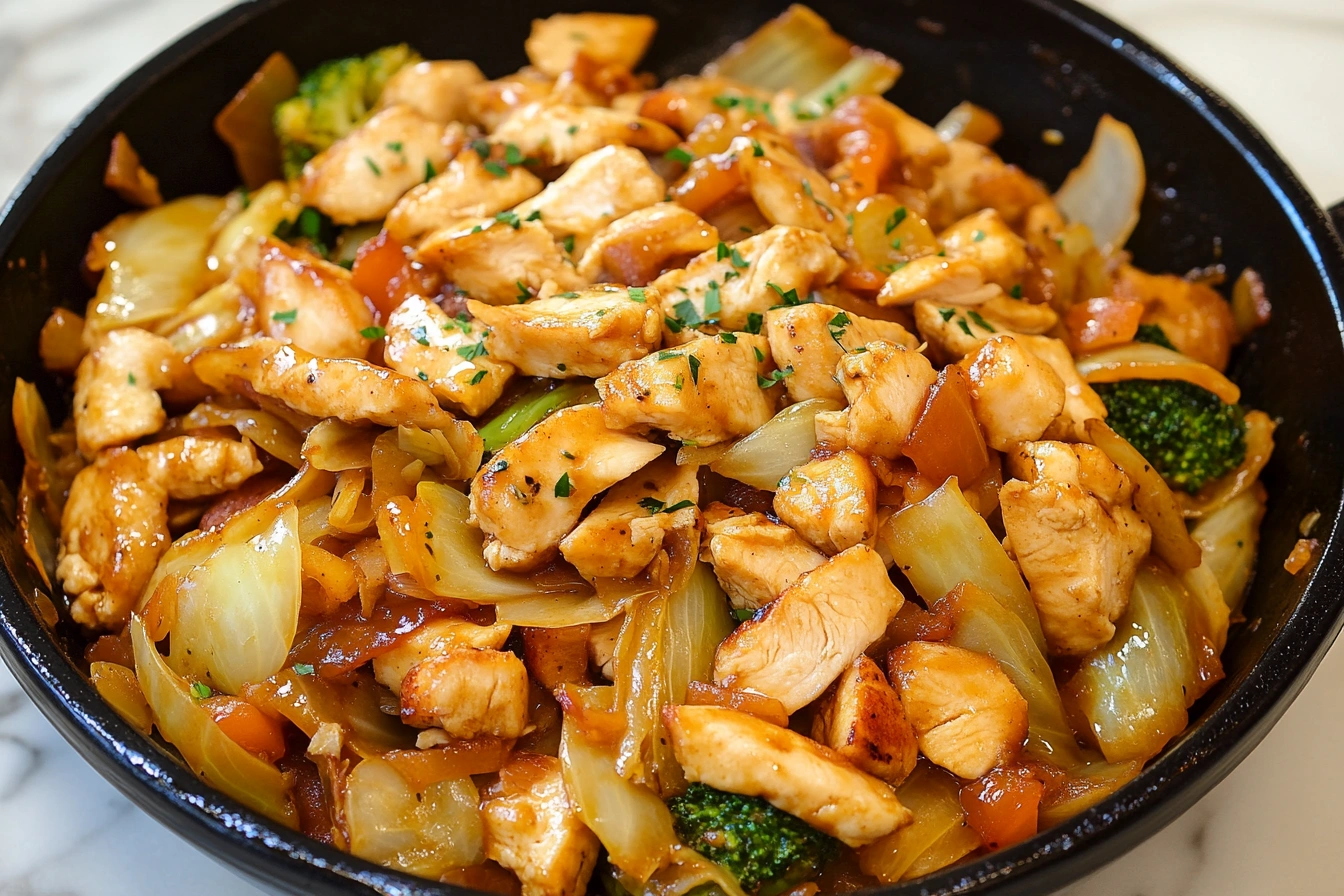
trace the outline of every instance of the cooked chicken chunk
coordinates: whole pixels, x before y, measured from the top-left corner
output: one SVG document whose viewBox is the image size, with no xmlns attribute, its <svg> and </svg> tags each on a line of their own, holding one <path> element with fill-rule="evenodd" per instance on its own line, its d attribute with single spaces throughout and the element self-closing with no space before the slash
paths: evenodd
<svg viewBox="0 0 1344 896">
<path fill-rule="evenodd" d="M 755 691 L 779 700 L 791 714 L 822 694 L 838 675 L 884 633 L 904 599 L 888 578 L 886 565 L 875 551 L 861 544 L 842 552 L 800 578 L 754 618 L 743 623 L 717 649 L 713 669 L 714 680 L 740 689 Z"/>
<path fill-rule="evenodd" d="M 647 426 L 667 431 L 674 439 L 706 446 L 750 433 L 774 416 L 774 399 L 757 379 L 769 371 L 767 341 L 764 337 L 739 333 L 731 343 L 719 337 L 701 337 L 672 350 L 666 350 L 626 363 L 596 382 L 608 426 L 618 429 Z"/>
<path fill-rule="evenodd" d="M 292 409 L 316 417 L 333 416 L 350 423 L 366 422 L 392 427 L 404 424 L 442 430 L 446 433 L 462 432 L 471 427 L 440 407 L 427 383 L 359 360 L 318 358 L 300 349 L 265 337 L 244 344 L 200 351 L 192 358 L 192 369 L 204 383 L 220 391 L 236 391 L 240 381 L 260 395 L 279 400 Z"/>
<path fill-rule="evenodd" d="M 472 519 L 487 534 L 484 556 L 492 569 L 529 569 L 551 558 L 560 542 L 578 522 L 587 503 L 601 491 L 628 477 L 663 452 L 663 447 L 628 434 L 607 429 L 602 410 L 594 404 L 560 410 L 499 451 L 473 480 L 470 496 Z"/>
<path fill-rule="evenodd" d="M 1051 654 L 1080 655 L 1111 640 L 1115 622 L 1127 607 L 1136 569 L 1150 548 L 1151 530 L 1132 506 L 1134 484 L 1098 449 L 1090 445 L 1070 445 L 1059 442 L 1026 442 L 1008 455 L 1009 469 L 1014 477 L 999 490 L 1006 537 L 1029 584 Z"/>
<path fill-rule="evenodd" d="M 400 693 L 404 679 L 415 665 L 432 657 L 441 656 L 452 650 L 462 648 L 502 650 L 513 626 L 505 623 L 481 625 L 459 618 L 446 618 L 429 622 L 417 629 L 391 650 L 374 658 L 372 664 L 375 679 L 396 693 Z"/>
<path fill-rule="evenodd" d="M 974 310 L 978 312 L 982 320 L 994 328 L 994 332 L 1016 336 L 1020 334 L 1043 334 L 1052 331 L 1058 323 L 1060 317 L 1049 305 L 1014 299 L 1004 294 L 999 294 L 977 306 Z"/>
<path fill-rule="evenodd" d="M 189 436 L 175 437 L 141 447 L 136 452 L 145 463 L 148 477 L 166 491 L 169 497 L 178 500 L 187 500 L 224 493 L 238 487 L 263 469 L 252 442 L 221 438 Z"/>
<path fill-rule="evenodd" d="M 1050 365 L 1040 359 L 1011 336 L 1000 335 L 990 338 L 967 366 L 967 370 L 974 411 L 990 447 L 1004 452 L 1019 442 L 1038 439 L 1059 415 L 1064 406 L 1066 395 L 1063 382 Z"/>
<path fill-rule="evenodd" d="M 812 724 L 812 739 L 834 750 L 861 770 L 893 785 L 899 785 L 914 769 L 919 754 L 915 734 L 897 694 L 890 685 L 878 664 L 866 656 L 861 656 L 844 671 L 831 690 L 822 699 Z"/>
<path fill-rule="evenodd" d="M 842 359 L 837 371 L 844 394 L 850 405 L 845 411 L 817 415 L 817 427 L 831 427 L 844 434 L 843 443 L 827 442 L 838 447 L 847 446 L 865 455 L 893 459 L 898 457 L 924 406 L 929 388 L 937 378 L 937 374 L 924 354 L 885 342 L 873 342 L 863 352 L 846 354 Z"/>
<path fill-rule="evenodd" d="M 577 237 L 582 247 L 600 229 L 615 220 L 638 209 L 660 203 L 666 194 L 666 183 L 653 170 L 642 152 L 626 146 L 607 146 L 579 158 L 558 178 L 537 195 L 521 203 L 514 211 L 522 220 L 538 216 L 541 223 L 557 238 Z"/>
<path fill-rule="evenodd" d="M 150 477 L 147 463 L 129 448 L 113 448 L 101 453 L 74 477 L 61 519 L 61 538 L 56 573 L 66 594 L 72 597 L 70 612 L 76 622 L 88 628 L 117 629 L 126 622 L 134 604 L 149 581 L 159 559 L 170 543 L 167 513 L 168 494 Z"/>
<path fill-rule="evenodd" d="M 858 544 L 870 543 L 876 533 L 877 481 L 869 464 L 854 451 L 844 450 L 835 456 L 807 463 L 793 469 L 780 483 L 772 505 L 779 519 L 827 554 L 836 554 Z"/>
<path fill-rule="evenodd" d="M 255 279 L 247 290 L 256 306 L 257 317 L 266 335 L 293 344 L 310 353 L 327 358 L 364 358 L 372 342 L 361 332 L 375 323 L 373 311 L 364 297 L 352 284 L 351 272 L 273 238 L 263 240 Z"/>
<path fill-rule="evenodd" d="M 401 68 L 385 83 L 378 100 L 379 109 L 400 105 L 411 108 L 427 120 L 441 124 L 464 120 L 467 116 L 467 88 L 485 81 L 484 75 L 474 62 L 462 60 L 437 60 L 421 62 Z"/>
<path fill-rule="evenodd" d="M 913 641 L 898 648 L 888 656 L 888 670 L 916 736 L 920 751 L 932 762 L 965 779 L 975 779 L 1015 757 L 1025 741 L 1028 725 L 1028 704 L 996 661 L 987 655 L 941 643 Z"/>
<path fill-rule="evenodd" d="M 669 706 L 663 711 L 675 754 L 690 781 L 698 781 L 720 790 L 757 797 L 854 847 L 865 845 L 909 823 L 913 818 L 888 785 L 860 771 L 828 749 L 799 734 L 746 713 L 717 706 Z"/>
<path fill-rule="evenodd" d="M 555 102 L 554 90 L 555 80 L 531 68 L 524 68 L 510 75 L 467 88 L 466 97 L 469 119 L 478 124 L 487 132 L 494 132 L 504 121 L 518 110 L 531 104 L 544 101 Z"/>
<path fill-rule="evenodd" d="M 558 758 L 521 751 L 513 754 L 500 772 L 498 780 L 483 791 L 481 811 L 485 829 L 485 856 L 517 875 L 523 896 L 584 896 L 602 844 L 580 820 L 567 795 Z"/>
<path fill-rule="evenodd" d="M 642 358 L 657 348 L 661 340 L 663 323 L 660 295 L 653 287 L 600 286 L 521 304 L 494 306 L 473 300 L 468 302 L 468 311 L 489 329 L 489 348 L 492 356 L 513 365 L 526 375 L 559 378 L 605 376 L 624 362 Z"/>
<path fill-rule="evenodd" d="M 699 493 L 697 469 L 694 465 L 676 465 L 675 458 L 665 457 L 654 461 L 634 475 L 610 489 L 599 504 L 560 544 L 562 556 L 587 578 L 636 576 L 652 561 L 662 546 L 666 532 L 677 527 L 695 526 Z"/>
<path fill-rule="evenodd" d="M 787 303 L 789 294 L 794 302 L 803 301 L 814 288 L 830 283 L 844 271 L 844 262 L 822 235 L 796 227 L 776 226 L 763 233 L 735 243 L 736 257 L 709 249 L 688 263 L 685 268 L 672 270 L 653 281 L 672 307 L 669 313 L 686 324 L 694 325 L 701 320 L 716 320 L 726 330 L 745 330 L 751 313 L 763 315 L 774 306 Z M 681 307 L 688 302 L 694 312 Z"/>
<path fill-rule="evenodd" d="M 570 164 L 583 156 L 609 145 L 624 145 L 661 154 L 679 142 L 679 136 L 664 124 L 622 110 L 591 106 L 533 103 L 519 109 L 502 122 L 492 135 L 493 141 L 516 144 L 524 155 L 539 158 L 545 166 Z"/>
<path fill-rule="evenodd" d="M 962 306 L 977 305 L 1001 291 L 997 285 L 985 283 L 984 273 L 975 261 L 968 258 L 946 257 L 939 255 L 926 255 L 914 259 L 890 273 L 877 296 L 877 303 L 884 306 L 909 305 L 921 301 L 928 301 Z"/>
<path fill-rule="evenodd" d="M 719 231 L 691 211 L 679 205 L 661 202 L 632 212 L 612 222 L 596 234 L 583 253 L 578 265 L 580 275 L 593 282 L 605 280 L 636 285 L 647 284 L 668 267 L 688 256 L 695 255 L 716 247 L 719 241 Z"/>
<path fill-rule="evenodd" d="M 947 163 L 937 169 L 929 195 L 937 217 L 948 222 L 955 221 L 986 207 L 994 208 L 1009 225 L 1016 225 L 1033 205 L 1049 201 L 1050 197 L 1041 184 L 1013 165 L 1007 165 L 989 148 L 965 139 L 955 139 L 945 144 L 948 155 Z"/>
<path fill-rule="evenodd" d="M 528 727 L 529 684 L 526 666 L 515 654 L 496 650 L 465 647 L 452 647 L 415 665 L 405 674 L 400 693 L 402 722 L 417 727 L 440 727 L 451 737 L 465 739 L 488 735 L 509 739 L 521 736 Z"/>
<path fill-rule="evenodd" d="M 487 170 L 477 151 L 468 149 L 459 153 L 440 174 L 408 191 L 390 211 L 384 227 L 392 237 L 404 243 L 411 243 L 430 232 L 451 227 L 467 219 L 490 218 L 541 192 L 543 184 L 539 178 L 521 165 L 507 166 L 502 178 Z"/>
<path fill-rule="evenodd" d="M 1084 381 L 1078 372 L 1067 346 L 1059 339 L 1036 335 L 1016 336 L 1017 341 L 1034 355 L 1046 363 L 1059 377 L 1064 387 L 1065 398 L 1061 413 L 1045 432 L 1046 438 L 1058 438 L 1073 441 L 1086 441 L 1085 422 L 1090 419 L 1104 419 L 1107 415 L 1107 409 L 1093 388 Z"/>
<path fill-rule="evenodd" d="M 540 71 L 552 77 L 557 77 L 574 66 L 579 53 L 598 65 L 614 64 L 633 70 L 644 54 L 656 30 L 656 20 L 650 16 L 591 12 L 574 14 L 558 13 L 547 18 L 533 20 L 531 32 L 524 45 L 529 61 Z"/>
<path fill-rule="evenodd" d="M 804 575 L 826 562 L 826 556 L 809 544 L 793 529 L 773 521 L 763 513 L 748 513 L 715 502 L 704 513 L 707 538 L 702 548 L 702 559 L 712 563 L 716 575 L 734 608 L 755 610 L 772 601 Z"/>
<path fill-rule="evenodd" d="M 974 308 L 967 308 L 925 300 L 915 301 L 913 308 L 916 327 L 921 337 L 928 345 L 926 350 L 929 357 L 940 363 L 951 363 L 973 354 L 991 337 L 1004 332 L 1003 328 L 987 320 Z"/>
<path fill-rule="evenodd" d="M 384 109 L 306 164 L 300 189 L 304 203 L 326 213 L 338 226 L 383 219 L 407 190 L 423 182 L 427 165 L 441 171 L 447 164 L 450 154 L 443 125 L 426 118 L 411 107 L 399 105 Z"/>
<path fill-rule="evenodd" d="M 128 327 L 110 331 L 99 340 L 77 365 L 72 412 L 80 452 L 90 459 L 103 448 L 127 443 L 158 431 L 167 419 L 157 391 L 172 387 L 176 356 L 170 341 L 140 329 Z"/>
<path fill-rule="evenodd" d="M 1021 284 L 1028 265 L 1028 258 L 1025 241 L 1012 230 L 994 209 L 986 209 L 962 219 L 938 235 L 949 257 L 970 259 L 979 267 L 986 282 L 996 284 L 1006 291 Z"/>
<path fill-rule="evenodd" d="M 465 221 L 456 226 L 433 232 L 424 238 L 419 247 L 419 258 L 440 266 L 448 279 L 460 290 L 482 301 L 497 305 L 516 304 L 519 300 L 535 296 L 549 280 L 560 291 L 575 290 L 586 285 L 548 230 L 540 222 L 516 220 L 514 224 L 489 218 Z"/>
<path fill-rule="evenodd" d="M 784 381 L 790 400 L 796 402 L 814 398 L 825 398 L 838 401 L 843 399 L 843 391 L 835 376 L 836 366 L 846 354 L 862 348 L 870 342 L 881 341 L 911 349 L 917 348 L 919 341 L 899 323 L 871 319 L 848 313 L 835 306 L 813 303 L 774 309 L 765 314 L 765 325 L 773 356 L 779 365 L 792 367 L 794 372 Z"/>
<path fill-rule="evenodd" d="M 477 417 L 497 401 L 516 368 L 485 349 L 486 328 L 463 313 L 452 319 L 435 303 L 418 296 L 412 296 L 402 303 L 387 320 L 384 360 L 394 371 L 426 381 L 437 397 L 461 407 L 466 414 Z"/>
<path fill-rule="evenodd" d="M 848 231 L 842 205 L 845 197 L 827 177 L 804 163 L 794 151 L 789 139 L 762 131 L 757 138 L 736 137 L 728 149 L 737 155 L 742 178 L 759 210 L 770 223 L 801 228 L 824 235 L 838 251 L 848 248 Z"/>
</svg>

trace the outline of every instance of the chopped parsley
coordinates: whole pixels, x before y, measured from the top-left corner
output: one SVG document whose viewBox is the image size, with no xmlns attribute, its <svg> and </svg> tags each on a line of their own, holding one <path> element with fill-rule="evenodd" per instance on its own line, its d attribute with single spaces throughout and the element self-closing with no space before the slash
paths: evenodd
<svg viewBox="0 0 1344 896">
<path fill-rule="evenodd" d="M 673 386 L 676 391 L 682 391 L 684 387 L 684 378 L 682 374 L 678 373 L 674 381 Z"/>
<path fill-rule="evenodd" d="M 437 173 L 431 160 L 426 159 L 425 168 L 424 182 L 427 183 L 435 177 Z"/>
<path fill-rule="evenodd" d="M 885 225 L 885 233 L 889 234 L 899 226 L 904 221 L 908 214 L 908 212 L 905 206 L 899 206 L 888 218 Z"/>
<path fill-rule="evenodd" d="M 646 303 L 646 292 L 645 288 L 639 287 L 632 287 L 628 289 L 628 295 L 631 300 L 638 303 Z"/>
<path fill-rule="evenodd" d="M 505 147 L 505 160 L 508 165 L 519 165 L 524 163 L 525 157 L 517 145 L 513 143 L 507 143 Z"/>
<path fill-rule="evenodd" d="M 568 473 L 564 473 L 557 481 L 554 488 L 554 496 L 560 498 L 566 498 L 570 496 L 572 491 L 572 485 Z"/>
<path fill-rule="evenodd" d="M 568 235 L 562 239 L 562 245 L 566 254 L 572 254 L 574 249 L 575 239 L 574 235 Z"/>
<path fill-rule="evenodd" d="M 519 292 L 515 297 L 518 304 L 526 303 L 532 296 L 532 292 L 523 281 L 519 280 L 514 283 Z"/>
<path fill-rule="evenodd" d="M 575 455 L 567 450 L 561 450 L 561 456 L 567 459 L 571 460 L 575 460 Z"/>
<path fill-rule="evenodd" d="M 764 354 L 759 347 L 753 345 L 753 352 L 758 363 L 764 362 L 765 357 Z"/>
<path fill-rule="evenodd" d="M 501 458 L 493 463 L 489 468 L 489 472 L 494 473 L 502 472 L 508 469 L 508 464 L 507 460 Z"/>
<path fill-rule="evenodd" d="M 421 325 L 411 328 L 411 335 L 421 346 L 429 346 L 430 344 L 425 326 Z"/>
<path fill-rule="evenodd" d="M 488 352 L 485 346 L 484 337 L 479 341 L 467 346 L 462 346 L 456 349 L 456 353 L 466 360 L 471 361 L 483 356 L 488 356 Z"/>
<path fill-rule="evenodd" d="M 800 299 L 796 289 L 792 288 L 786 291 L 779 285 L 771 281 L 767 282 L 767 286 L 775 292 L 781 299 L 781 303 L 776 305 L 772 306 L 772 311 L 774 308 L 798 306 L 806 302 Z"/>
<path fill-rule="evenodd" d="M 688 298 L 677 302 L 674 306 L 675 315 L 684 326 L 694 327 L 704 322 L 699 312 L 692 301 Z"/>
<path fill-rule="evenodd" d="M 723 332 L 719 334 L 720 341 L 729 344 L 736 344 L 738 340 L 737 335 L 731 332 Z"/>
<path fill-rule="evenodd" d="M 768 377 L 758 375 L 758 386 L 763 389 L 771 388 L 793 374 L 794 370 L 791 365 L 781 370 L 772 371 Z"/>
<path fill-rule="evenodd" d="M 972 238 L 974 242 L 980 242 L 984 240 L 986 236 L 985 232 L 982 230 L 976 229 L 978 230 L 973 231 Z"/>
<path fill-rule="evenodd" d="M 515 212 L 510 211 L 506 211 L 495 214 L 495 221 L 508 225 L 516 230 L 520 227 L 521 221 L 519 217 Z"/>
<path fill-rule="evenodd" d="M 370 326 L 360 330 L 360 334 L 364 339 L 375 340 L 385 337 L 386 333 L 385 327 L 377 326 Z"/>
<path fill-rule="evenodd" d="M 487 160 L 491 153 L 491 147 L 488 141 L 481 139 L 476 139 L 471 143 L 471 147 L 477 154 L 479 158 L 483 161 Z"/>
<path fill-rule="evenodd" d="M 669 331 L 674 334 L 680 333 L 684 328 L 683 322 L 671 316 L 665 316 L 664 321 L 665 325 Z"/>
<path fill-rule="evenodd" d="M 469 381 L 469 384 L 474 386 L 479 384 L 489 372 L 483 369 L 476 372 Z"/>
<path fill-rule="evenodd" d="M 685 165 L 688 165 L 695 160 L 695 156 L 688 150 L 681 146 L 677 146 L 668 150 L 664 155 L 665 159 Z"/>
<path fill-rule="evenodd" d="M 754 157 L 761 157 L 765 155 L 764 150 L 759 140 L 753 138 L 751 141 Z"/>
<path fill-rule="evenodd" d="M 698 378 L 701 362 L 699 358 L 694 355 L 688 355 L 687 359 L 690 369 L 693 384 L 698 385 Z"/>
<path fill-rule="evenodd" d="M 292 668 L 295 673 L 302 676 L 306 676 L 313 675 L 315 671 L 313 664 L 296 663 Z"/>
<path fill-rule="evenodd" d="M 996 332 L 995 328 L 991 325 L 982 317 L 978 311 L 971 310 L 966 313 L 971 321 L 981 328 L 992 333 Z"/>
<path fill-rule="evenodd" d="M 298 309 L 290 309 L 285 311 L 275 312 L 270 316 L 273 321 L 289 324 L 293 323 L 297 320 Z"/>
<path fill-rule="evenodd" d="M 135 386 L 137 382 L 135 375 L 132 373 L 127 373 L 127 381 L 130 386 Z"/>
<path fill-rule="evenodd" d="M 540 221 L 542 217 L 542 213 L 540 209 L 536 209 L 523 220 L 530 221 Z"/>
<path fill-rule="evenodd" d="M 834 213 L 830 207 L 815 196 L 809 180 L 803 179 L 802 184 L 804 194 L 816 204 L 825 214 L 828 220 L 834 219 Z"/>
<path fill-rule="evenodd" d="M 502 179 L 507 177 L 509 172 L 506 166 L 495 160 L 488 160 L 483 163 L 483 168 L 497 178 Z"/>
<path fill-rule="evenodd" d="M 751 619 L 755 615 L 755 611 L 749 608 L 737 608 L 732 610 L 732 614 L 738 622 L 744 622 Z"/>
<path fill-rule="evenodd" d="M 396 153 L 403 153 L 403 143 L 399 141 L 394 141 L 384 144 L 388 149 Z"/>
<path fill-rule="evenodd" d="M 375 176 L 381 177 L 383 172 L 377 164 L 371 157 L 366 155 L 364 159 L 369 169 L 373 172 Z"/>
<path fill-rule="evenodd" d="M 715 281 L 710 281 L 705 294 L 704 307 L 704 313 L 711 317 L 721 312 L 721 300 L 719 284 Z"/>
<path fill-rule="evenodd" d="M 420 380 L 426 382 L 428 381 L 428 376 L 425 372 L 421 370 L 417 370 L 417 375 Z"/>
<path fill-rule="evenodd" d="M 682 353 L 674 350 L 663 350 L 658 353 L 657 358 L 659 361 L 663 361 L 672 359 L 682 357 Z"/>
<path fill-rule="evenodd" d="M 829 322 L 828 326 L 831 337 L 838 345 L 842 345 L 841 340 L 844 334 L 845 330 L 850 324 L 851 320 L 845 311 L 840 311 Z"/>
<path fill-rule="evenodd" d="M 763 323 L 763 316 L 758 312 L 749 312 L 747 318 L 746 331 L 752 334 L 759 334 Z"/>
<path fill-rule="evenodd" d="M 1023 298 L 1023 289 L 1022 284 L 1014 284 L 1009 292 L 1011 298 L 1019 300 Z"/>
<path fill-rule="evenodd" d="M 193 682 L 190 686 L 191 695 L 198 700 L 204 700 L 209 698 L 213 693 L 210 687 L 200 682 Z"/>
<path fill-rule="evenodd" d="M 638 502 L 640 506 L 648 511 L 651 516 L 660 513 L 673 513 L 679 510 L 694 506 L 694 502 L 687 499 L 677 502 L 671 505 L 666 505 L 665 502 L 653 497 L 647 497 Z"/>
<path fill-rule="evenodd" d="M 574 125 L 570 125 L 567 129 L 567 134 L 572 135 L 576 134 L 580 127 L 576 124 Z"/>
<path fill-rule="evenodd" d="M 959 327 L 968 337 L 973 335 L 969 325 L 964 317 L 958 317 L 956 322 Z"/>
<path fill-rule="evenodd" d="M 471 335 L 472 327 L 469 316 L 464 312 L 458 312 L 456 316 L 450 320 L 448 324 L 444 325 L 444 330 L 455 328 L 460 329 L 464 335 Z"/>
<path fill-rule="evenodd" d="M 956 312 L 954 308 L 939 308 L 938 312 L 943 322 L 947 322 L 954 316 Z"/>
</svg>

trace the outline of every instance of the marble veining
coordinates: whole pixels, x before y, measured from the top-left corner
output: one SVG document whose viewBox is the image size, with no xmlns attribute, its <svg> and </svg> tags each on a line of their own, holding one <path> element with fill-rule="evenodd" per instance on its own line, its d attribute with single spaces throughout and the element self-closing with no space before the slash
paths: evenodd
<svg viewBox="0 0 1344 896">
<path fill-rule="evenodd" d="M 1118 861 L 1064 891 L 1067 896 L 1236 896 L 1271 893 L 1334 894 L 1342 891 L 1331 859 L 1339 854 L 1337 832 L 1344 829 L 1344 769 L 1336 746 L 1344 741 L 1344 649 L 1331 653 L 1303 694 L 1262 744 L 1228 779 L 1167 829 Z M 197 896 L 256 896 L 257 891 L 141 813 L 84 763 L 26 699 L 8 672 L 0 667 L 0 894 L 7 896 L 176 896 L 189 890 Z M 1093 0 L 1093 4 L 1173 54 L 1245 111 L 1268 134 L 1321 202 L 1344 200 L 1344 106 L 1337 91 L 1344 82 L 1344 3 L 1339 0 Z M 0 0 L 0 198 L 7 196 L 27 168 L 72 117 L 154 49 L 230 3 L 218 0 Z"/>
</svg>

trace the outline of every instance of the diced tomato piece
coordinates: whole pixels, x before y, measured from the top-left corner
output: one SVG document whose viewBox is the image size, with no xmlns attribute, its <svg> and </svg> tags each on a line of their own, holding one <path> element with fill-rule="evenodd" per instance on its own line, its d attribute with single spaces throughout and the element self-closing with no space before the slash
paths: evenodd
<svg viewBox="0 0 1344 896">
<path fill-rule="evenodd" d="M 221 695 L 206 699 L 202 705 L 208 710 L 214 720 L 228 737 L 248 751 L 268 762 L 274 762 L 284 756 L 286 751 L 283 723 L 245 700 L 235 696 Z"/>
<path fill-rule="evenodd" d="M 984 470 L 989 461 L 988 449 L 973 410 L 968 383 L 959 365 L 949 365 L 942 370 L 931 389 L 923 410 L 905 445 L 905 454 L 916 466 L 920 473 L 940 483 L 950 476 L 958 476 L 962 484 L 970 483 Z"/>
<path fill-rule="evenodd" d="M 1000 849 L 1026 840 L 1037 832 L 1039 807 L 1044 789 L 1042 782 L 1028 769 L 1016 767 L 994 769 L 986 775 L 964 786 L 960 794 L 960 801 L 967 814 L 967 821 L 989 849 Z"/>
</svg>

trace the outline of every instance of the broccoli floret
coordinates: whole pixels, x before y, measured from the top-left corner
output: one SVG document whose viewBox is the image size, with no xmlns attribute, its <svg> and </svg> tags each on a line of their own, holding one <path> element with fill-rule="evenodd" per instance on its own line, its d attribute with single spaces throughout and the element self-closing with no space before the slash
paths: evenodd
<svg viewBox="0 0 1344 896">
<path fill-rule="evenodd" d="M 1160 326 L 1155 324 L 1140 324 L 1133 341 L 1155 344 L 1173 351 L 1177 350 Z"/>
<path fill-rule="evenodd" d="M 801 882 L 814 877 L 837 852 L 838 841 L 771 805 L 762 799 L 723 792 L 695 782 L 683 794 L 668 801 L 677 833 L 684 843 L 727 869 L 737 877 L 745 890 L 763 896 L 782 892 Z"/>
<path fill-rule="evenodd" d="M 1134 446 L 1158 471 L 1172 487 L 1194 494 L 1206 483 L 1230 471 L 1242 462 L 1246 453 L 1244 411 L 1239 405 L 1225 403 L 1212 393 L 1189 382 L 1174 380 L 1136 380 L 1094 385 L 1108 411 L 1107 423 Z"/>
<path fill-rule="evenodd" d="M 281 144 L 285 175 L 290 178 L 298 177 L 307 161 L 358 126 L 368 115 L 390 77 L 402 67 L 420 61 L 420 56 L 406 44 L 381 48 L 364 57 L 351 57 L 333 60 L 321 64 L 306 74 L 299 83 L 297 95 L 277 105 L 274 116 L 274 127 Z"/>
</svg>

